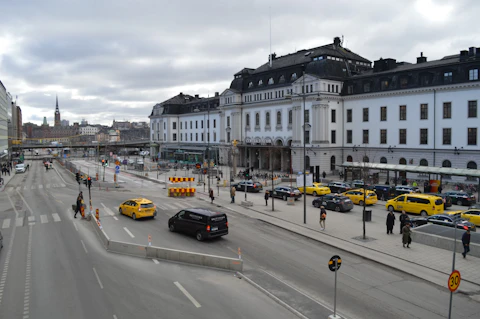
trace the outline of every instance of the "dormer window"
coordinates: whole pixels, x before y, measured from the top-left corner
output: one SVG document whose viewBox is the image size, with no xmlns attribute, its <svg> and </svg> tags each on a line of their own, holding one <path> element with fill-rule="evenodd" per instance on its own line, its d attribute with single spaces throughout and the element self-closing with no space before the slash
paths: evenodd
<svg viewBox="0 0 480 319">
<path fill-rule="evenodd" d="M 278 83 L 285 83 L 285 79 L 284 75 L 281 75 L 279 78 Z"/>
<path fill-rule="evenodd" d="M 273 85 L 274 83 L 273 77 L 272 79 L 271 77 L 268 81 L 268 85 Z"/>
<path fill-rule="evenodd" d="M 400 88 L 404 89 L 408 87 L 408 77 L 401 77 L 400 80 Z"/>
<path fill-rule="evenodd" d="M 249 82 L 248 87 L 249 88 L 253 88 L 254 84 L 253 86 L 253 82 Z"/>
<path fill-rule="evenodd" d="M 295 73 L 294 72 L 291 76 L 291 81 L 295 81 L 297 78 L 297 74 Z"/>
<path fill-rule="evenodd" d="M 364 89 L 364 93 L 367 93 L 371 91 L 371 87 L 370 82 L 366 82 L 368 83 L 364 83 L 363 87 Z"/>
<path fill-rule="evenodd" d="M 388 89 L 389 87 L 389 80 L 385 79 L 386 80 L 382 80 L 381 83 L 381 89 L 384 90 Z"/>
<path fill-rule="evenodd" d="M 478 80 L 478 69 L 470 69 L 469 72 L 469 79 L 470 81 L 477 80 Z"/>
<path fill-rule="evenodd" d="M 450 83 L 452 83 L 453 79 L 453 73 L 451 72 L 444 72 L 444 82 L 445 84 Z"/>
<path fill-rule="evenodd" d="M 263 80 L 259 80 L 258 82 L 258 86 L 262 86 L 263 84 Z"/>
</svg>

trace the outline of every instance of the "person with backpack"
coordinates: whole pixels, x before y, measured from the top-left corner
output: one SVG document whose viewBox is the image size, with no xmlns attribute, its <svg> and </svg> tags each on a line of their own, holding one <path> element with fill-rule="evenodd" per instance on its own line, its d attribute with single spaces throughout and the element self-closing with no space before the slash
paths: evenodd
<svg viewBox="0 0 480 319">
<path fill-rule="evenodd" d="M 326 210 L 324 206 L 321 206 L 320 209 L 320 224 L 321 230 L 325 230 L 325 223 L 327 214 Z"/>
</svg>

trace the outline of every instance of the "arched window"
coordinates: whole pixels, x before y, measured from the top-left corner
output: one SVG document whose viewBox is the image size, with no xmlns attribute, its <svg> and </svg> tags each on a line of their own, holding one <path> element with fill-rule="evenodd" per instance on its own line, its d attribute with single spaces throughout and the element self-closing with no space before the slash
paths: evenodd
<svg viewBox="0 0 480 319">
<path fill-rule="evenodd" d="M 259 80 L 258 82 L 258 86 L 262 86 L 263 84 L 263 80 Z"/>
<path fill-rule="evenodd" d="M 281 75 L 279 78 L 278 83 L 285 83 L 285 79 L 284 75 Z"/>
<path fill-rule="evenodd" d="M 401 158 L 399 161 L 399 164 L 402 165 L 406 165 L 407 163 L 406 159 L 405 158 Z"/>
<path fill-rule="evenodd" d="M 259 113 L 256 113 L 255 118 L 255 126 L 260 126 L 260 117 Z"/>
<path fill-rule="evenodd" d="M 274 83 L 274 82 L 273 78 L 269 78 L 268 83 L 268 85 L 273 85 Z"/>
<path fill-rule="evenodd" d="M 444 160 L 442 163 L 442 167 L 451 167 L 451 162 L 448 160 Z"/>
<path fill-rule="evenodd" d="M 336 160 L 335 156 L 331 156 L 330 163 L 330 170 L 333 171 L 336 169 L 335 160 Z"/>
<path fill-rule="evenodd" d="M 471 161 L 467 163 L 467 169 L 477 169 L 477 165 L 476 162 L 472 161 Z"/>
<path fill-rule="evenodd" d="M 297 74 L 295 73 L 294 72 L 291 76 L 291 81 L 295 81 L 297 78 Z"/>
<path fill-rule="evenodd" d="M 293 111 L 291 110 L 289 110 L 288 117 L 288 124 L 291 125 L 292 125 L 293 121 Z"/>
<path fill-rule="evenodd" d="M 270 126 L 270 112 L 267 112 L 266 115 L 266 126 Z"/>
<path fill-rule="evenodd" d="M 280 111 L 277 111 L 276 120 L 277 126 L 280 126 L 282 124 L 282 120 L 281 113 Z"/>
<path fill-rule="evenodd" d="M 387 159 L 385 157 L 381 157 L 380 162 L 380 163 L 387 164 Z"/>
<path fill-rule="evenodd" d="M 353 160 L 352 156 L 348 155 L 347 158 L 347 162 L 353 162 Z"/>
<path fill-rule="evenodd" d="M 250 126 L 250 114 L 246 114 L 246 126 Z"/>
<path fill-rule="evenodd" d="M 363 157 L 363 162 L 369 162 L 369 158 L 366 156 Z"/>
<path fill-rule="evenodd" d="M 419 165 L 422 166 L 428 166 L 428 161 L 425 159 L 421 159 Z"/>
<path fill-rule="evenodd" d="M 253 88 L 254 85 L 253 82 L 249 82 L 248 87 L 249 88 Z"/>
</svg>

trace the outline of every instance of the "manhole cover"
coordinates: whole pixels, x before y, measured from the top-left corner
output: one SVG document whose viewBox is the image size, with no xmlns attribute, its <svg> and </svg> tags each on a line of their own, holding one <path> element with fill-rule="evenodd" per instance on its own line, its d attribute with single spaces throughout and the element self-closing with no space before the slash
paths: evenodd
<svg viewBox="0 0 480 319">
<path fill-rule="evenodd" d="M 376 240 L 375 238 L 370 237 L 366 236 L 365 238 L 362 236 L 356 236 L 358 237 L 353 237 L 352 239 L 364 242 L 368 242 Z"/>
</svg>

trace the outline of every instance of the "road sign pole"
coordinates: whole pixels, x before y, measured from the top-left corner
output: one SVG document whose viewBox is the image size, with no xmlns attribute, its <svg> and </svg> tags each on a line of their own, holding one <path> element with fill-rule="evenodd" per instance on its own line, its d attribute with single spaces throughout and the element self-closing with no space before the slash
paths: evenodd
<svg viewBox="0 0 480 319">
<path fill-rule="evenodd" d="M 334 292 L 334 318 L 336 318 L 336 304 L 337 286 L 337 273 L 338 269 L 337 265 L 338 259 L 335 259 L 335 275 Z M 305 186 L 304 184 L 304 188 L 305 190 Z"/>
<path fill-rule="evenodd" d="M 452 273 L 455 269 L 456 249 L 456 238 L 457 224 L 458 223 L 454 222 L 454 239 L 453 252 L 452 269 Z M 453 299 L 453 291 L 451 291 L 450 296 L 449 306 L 449 310 L 448 319 L 451 319 L 451 314 Z"/>
</svg>

